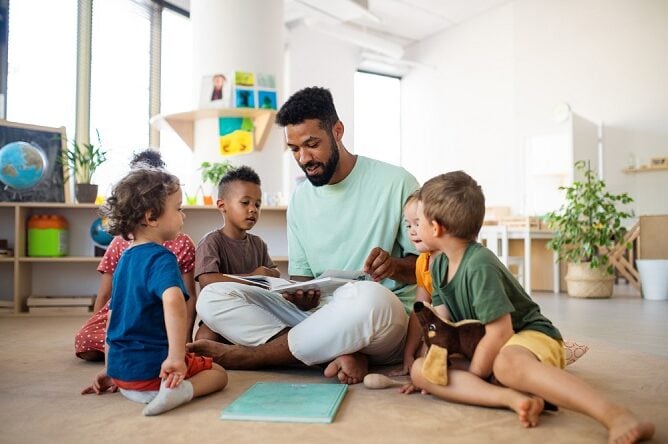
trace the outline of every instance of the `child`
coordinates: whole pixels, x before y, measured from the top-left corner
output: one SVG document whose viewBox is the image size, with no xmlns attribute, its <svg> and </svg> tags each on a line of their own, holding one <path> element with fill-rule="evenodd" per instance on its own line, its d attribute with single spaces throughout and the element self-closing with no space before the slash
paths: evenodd
<svg viewBox="0 0 668 444">
<path fill-rule="evenodd" d="M 270 258 L 266 243 L 259 237 L 247 232 L 259 221 L 262 194 L 260 178 L 254 170 L 246 166 L 241 166 L 227 172 L 219 182 L 217 206 L 224 219 L 223 226 L 205 235 L 198 244 L 195 257 L 195 279 L 200 283 L 200 290 L 211 283 L 231 281 L 223 274 L 280 276 L 280 272 Z M 196 335 L 196 339 L 210 339 L 218 341 L 224 340 L 220 335 L 201 323 Z"/>
<path fill-rule="evenodd" d="M 125 251 L 113 276 L 111 305 L 107 335 L 107 368 L 96 376 L 92 386 L 83 390 L 82 394 L 114 391 L 117 386 L 128 399 L 149 404 L 142 410 L 145 416 L 157 415 L 190 401 L 192 398 L 221 390 L 227 383 L 226 371 L 210 359 L 186 352 L 186 293 L 175 256 L 161 244 L 176 238 L 183 225 L 184 215 L 181 209 L 182 194 L 177 177 L 156 169 L 135 169 L 117 184 L 102 211 L 108 217 L 110 233 L 133 241 L 132 246 Z"/>
<path fill-rule="evenodd" d="M 404 206 L 404 220 L 407 227 L 409 239 L 420 254 L 416 262 L 416 280 L 417 284 L 416 297 L 416 301 L 419 301 L 431 303 L 432 281 L 430 270 L 431 259 L 434 251 L 429 249 L 421 240 L 417 233 L 417 210 L 419 190 L 417 190 L 408 197 Z M 420 325 L 415 315 L 412 311 L 409 318 L 409 323 L 407 336 L 403 358 L 403 367 L 396 371 L 390 372 L 390 376 L 399 376 L 408 374 L 417 354 L 421 344 L 422 332 Z M 403 393 L 411 393 L 414 389 L 413 384 L 406 384 L 399 390 Z"/>
<path fill-rule="evenodd" d="M 108 320 L 109 304 L 112 288 L 112 278 L 121 254 L 132 244 L 119 236 L 115 236 L 107 248 L 97 268 L 102 275 L 93 311 L 93 315 L 79 330 L 75 335 L 75 353 L 77 357 L 89 361 L 104 361 L 104 345 Z M 179 233 L 176 239 L 165 242 L 164 246 L 176 256 L 183 280 L 189 295 L 188 307 L 187 339 L 191 339 L 196 315 L 195 310 L 196 297 L 194 276 L 195 246 L 192 240 L 187 234 Z M 151 167 L 156 168 L 164 168 L 164 163 L 159 152 L 147 149 L 134 155 L 130 163 L 130 169 Z"/>
<path fill-rule="evenodd" d="M 423 358 L 417 359 L 411 370 L 411 378 L 415 385 L 445 400 L 491 407 L 508 407 L 516 411 L 524 428 L 536 426 L 545 401 L 589 415 L 607 427 L 610 442 L 635 442 L 651 438 L 654 433 L 654 424 L 636 418 L 629 410 L 612 402 L 581 380 L 564 370 L 564 351 L 561 335 L 492 252 L 475 241 L 483 220 L 485 209 L 483 192 L 477 182 L 463 172 L 458 171 L 434 177 L 421 188 L 418 205 L 418 235 L 427 248 L 443 252 L 433 260 L 432 271 L 434 286 L 433 303 L 440 315 L 446 314 L 444 304 L 453 321 L 478 318 L 485 326 L 486 334 L 478 345 L 471 361 L 466 367 L 449 367 L 448 373 L 449 384 L 444 386 L 430 383 L 422 373 Z M 487 382 L 492 376 L 501 386 Z"/>
</svg>

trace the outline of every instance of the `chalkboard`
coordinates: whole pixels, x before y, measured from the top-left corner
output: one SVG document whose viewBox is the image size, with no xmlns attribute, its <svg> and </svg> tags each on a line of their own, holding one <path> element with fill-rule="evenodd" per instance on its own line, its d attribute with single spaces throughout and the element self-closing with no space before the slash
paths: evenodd
<svg viewBox="0 0 668 444">
<path fill-rule="evenodd" d="M 30 188 L 24 188 L 16 189 L 2 182 L 2 175 L 0 175 L 0 201 L 25 202 L 69 202 L 69 193 L 65 186 L 63 166 L 60 162 L 61 154 L 66 147 L 65 127 L 55 128 L 17 123 L 0 119 L 0 152 L 7 145 L 13 142 L 26 142 L 41 151 L 45 160 L 42 177 L 37 184 Z M 12 168 L 12 165 L 0 165 L 0 168 Z"/>
</svg>

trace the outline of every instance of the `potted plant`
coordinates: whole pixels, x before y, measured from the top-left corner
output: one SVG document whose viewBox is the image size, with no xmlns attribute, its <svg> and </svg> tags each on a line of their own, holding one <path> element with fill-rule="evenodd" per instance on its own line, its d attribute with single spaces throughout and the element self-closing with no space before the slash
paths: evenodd
<svg viewBox="0 0 668 444">
<path fill-rule="evenodd" d="M 63 151 L 61 162 L 67 166 L 65 179 L 66 181 L 73 177 L 75 182 L 75 192 L 76 198 L 79 203 L 91 203 L 95 202 L 99 185 L 91 183 L 92 177 L 97 168 L 106 161 L 106 152 L 101 148 L 102 143 L 98 132 L 96 129 L 97 139 L 97 144 L 87 143 L 80 143 L 75 140 L 69 140 L 70 147 Z"/>
<path fill-rule="evenodd" d="M 607 191 L 605 182 L 597 177 L 590 167 L 583 161 L 577 161 L 574 169 L 583 173 L 583 181 L 574 181 L 572 185 L 559 188 L 566 192 L 566 201 L 559 210 L 546 214 L 545 220 L 549 228 L 555 231 L 553 239 L 548 242 L 547 247 L 558 253 L 559 260 L 567 262 L 568 268 L 566 277 L 568 294 L 575 297 L 611 297 L 614 280 L 614 268 L 607 253 L 623 241 L 627 228 L 621 224 L 623 219 L 631 217 L 633 213 L 617 209 L 618 204 L 626 205 L 634 200 L 626 193 L 614 194 Z M 629 242 L 625 248 L 632 247 Z"/>
<path fill-rule="evenodd" d="M 213 205 L 213 190 L 215 190 L 223 176 L 234 167 L 228 162 L 213 162 L 203 161 L 200 167 L 202 182 L 211 184 L 211 192 L 209 193 L 203 192 L 204 205 Z"/>
</svg>

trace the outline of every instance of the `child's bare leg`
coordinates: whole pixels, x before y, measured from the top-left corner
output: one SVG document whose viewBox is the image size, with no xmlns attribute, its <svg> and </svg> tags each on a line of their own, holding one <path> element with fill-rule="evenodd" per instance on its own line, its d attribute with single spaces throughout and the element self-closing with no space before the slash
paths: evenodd
<svg viewBox="0 0 668 444">
<path fill-rule="evenodd" d="M 211 369 L 200 372 L 188 379 L 193 384 L 193 396 L 194 398 L 202 396 L 222 390 L 227 385 L 228 379 L 227 373 L 224 368 L 214 362 Z"/>
<path fill-rule="evenodd" d="M 640 420 L 632 413 L 622 406 L 614 403 L 579 378 L 561 369 L 543 364 L 528 350 L 519 346 L 509 346 L 502 349 L 494 362 L 494 373 L 499 382 L 520 391 L 535 394 L 552 403 L 587 415 L 598 421 L 608 429 L 610 442 L 621 443 L 631 443 L 651 439 L 654 433 L 654 423 Z"/>
<path fill-rule="evenodd" d="M 152 416 L 160 414 L 175 408 L 190 401 L 195 397 L 202 396 L 217 391 L 221 390 L 227 385 L 227 374 L 223 368 L 217 364 L 213 363 L 212 369 L 202 371 L 187 380 L 182 381 L 178 386 L 172 389 L 165 388 L 163 381 L 157 396 L 144 408 L 143 413 L 146 416 Z"/>
<path fill-rule="evenodd" d="M 512 409 L 517 413 L 521 424 L 525 427 L 534 427 L 538 425 L 539 418 L 544 406 L 543 399 L 528 396 L 515 390 L 489 383 L 468 371 L 460 370 L 448 370 L 448 385 L 444 386 L 432 383 L 425 378 L 422 372 L 423 358 L 419 358 L 413 365 L 411 371 L 411 378 L 414 385 L 442 399 L 453 402 L 490 407 L 504 407 Z"/>
</svg>

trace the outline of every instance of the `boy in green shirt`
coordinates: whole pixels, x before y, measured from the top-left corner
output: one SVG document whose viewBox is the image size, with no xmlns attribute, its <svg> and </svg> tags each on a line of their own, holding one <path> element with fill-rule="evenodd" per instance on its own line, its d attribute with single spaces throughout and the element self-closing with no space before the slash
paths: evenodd
<svg viewBox="0 0 668 444">
<path fill-rule="evenodd" d="M 423 373 L 424 357 L 416 360 L 410 372 L 414 385 L 445 400 L 462 403 L 492 407 L 507 407 L 515 411 L 524 427 L 536 427 L 545 401 L 588 415 L 608 428 L 610 442 L 635 442 L 653 438 L 654 426 L 651 422 L 641 421 L 627 409 L 609 400 L 577 377 L 565 371 L 562 336 L 493 253 L 475 241 L 482 224 L 485 210 L 485 200 L 481 188 L 476 181 L 461 170 L 438 176 L 425 183 L 421 190 L 418 205 L 418 234 L 425 246 L 443 253 L 434 259 L 432 270 L 434 291 L 431 298 L 438 314 L 449 313 L 452 320 L 477 319 L 485 325 L 485 335 L 478 345 L 470 362 L 458 362 L 448 369 L 448 386 L 431 383 Z"/>
</svg>

